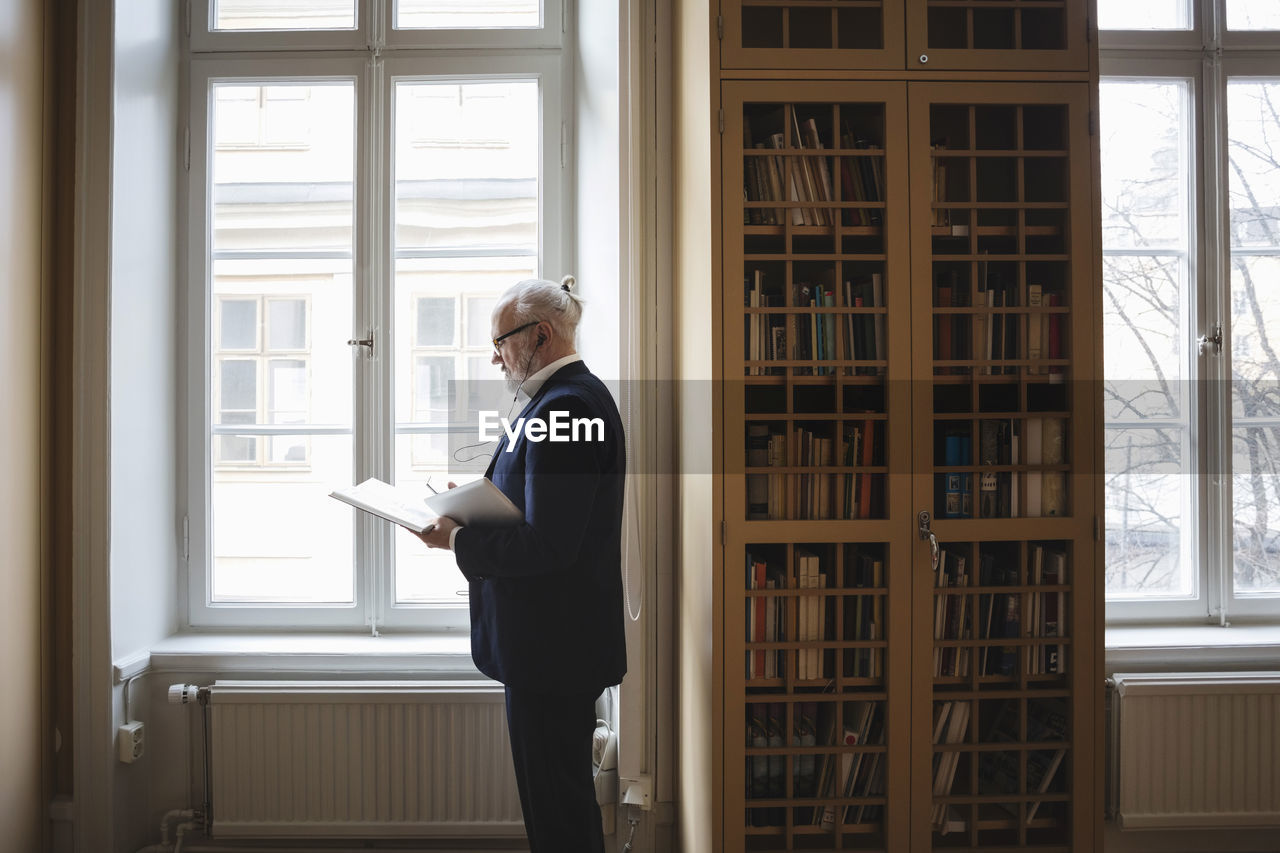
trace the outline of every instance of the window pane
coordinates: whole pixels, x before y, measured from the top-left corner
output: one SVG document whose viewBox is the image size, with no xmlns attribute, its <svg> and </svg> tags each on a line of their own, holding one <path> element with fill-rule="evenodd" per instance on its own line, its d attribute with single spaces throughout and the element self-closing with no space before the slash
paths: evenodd
<svg viewBox="0 0 1280 853">
<path fill-rule="evenodd" d="M 1280 138 L 1280 121 L 1276 118 L 1280 105 L 1280 81 L 1231 79 L 1228 83 L 1228 144 L 1229 150 L 1231 238 L 1233 247 L 1280 249 Z"/>
<path fill-rule="evenodd" d="M 1188 360 L 1192 276 L 1188 261 L 1190 255 L 1191 93 L 1189 81 L 1176 79 L 1106 79 L 1100 86 L 1104 257 L 1104 296 L 1103 300 L 1106 509 L 1106 592 L 1111 598 L 1184 597 L 1194 595 L 1194 528 L 1183 521 L 1194 516 L 1196 478 L 1185 473 L 1191 471 L 1191 365 Z"/>
<path fill-rule="evenodd" d="M 348 436 L 306 436 L 312 447 L 310 467 L 285 470 L 266 483 L 257 472 L 226 472 L 215 480 L 212 493 L 213 533 L 212 600 L 217 603 L 318 603 L 351 604 L 354 600 L 353 541 L 354 509 L 327 497 L 334 484 L 352 482 L 352 442 Z M 297 438 L 279 438 L 282 447 L 289 447 Z"/>
<path fill-rule="evenodd" d="M 497 301 L 496 297 L 473 297 L 467 299 L 466 309 L 467 315 L 467 324 L 466 347 L 492 347 L 492 311 Z"/>
<path fill-rule="evenodd" d="M 1275 418 L 1280 417 L 1280 332 L 1280 256 L 1246 256 L 1234 255 L 1232 265 L 1232 318 L 1231 335 L 1232 413 L 1235 418 Z"/>
<path fill-rule="evenodd" d="M 538 81 L 534 79 L 492 81 L 396 81 L 393 89 L 395 194 L 394 401 L 396 423 L 394 473 L 398 484 L 463 481 L 451 453 L 450 434 L 419 432 L 423 423 L 440 424 L 465 417 L 457 411 L 472 397 L 466 386 L 447 388 L 461 358 L 473 369 L 465 347 L 490 347 L 489 313 L 496 295 L 518 280 L 533 277 L 537 265 L 541 130 Z M 456 591 L 465 585 L 448 553 L 428 552 L 415 537 L 396 535 L 396 601 L 460 603 Z M 475 443 L 476 422 L 451 425 L 472 435 L 456 435 L 452 447 Z M 501 379 L 486 353 L 482 358 L 484 380 Z M 463 456 L 476 456 L 483 468 L 489 448 L 469 448 Z M 491 4 L 456 4 L 459 11 L 497 8 Z M 457 311 L 462 310 L 463 341 L 456 339 Z"/>
<path fill-rule="evenodd" d="M 1180 429 L 1110 429 L 1105 430 L 1106 510 L 1106 588 L 1108 597 L 1187 596 L 1194 594 L 1194 579 L 1191 572 L 1191 524 L 1184 524 L 1185 503 L 1190 493 L 1189 477 L 1182 475 L 1187 435 Z"/>
<path fill-rule="evenodd" d="M 1190 83 L 1182 80 L 1107 80 L 1100 85 L 1102 145 L 1102 206 L 1104 247 L 1108 249 L 1185 248 L 1188 239 L 1189 179 L 1192 169 L 1188 136 L 1190 125 Z"/>
<path fill-rule="evenodd" d="M 258 325 L 256 300 L 225 300 L 220 300 L 221 321 L 220 326 L 220 347 L 225 350 L 257 350 L 257 339 Z"/>
<path fill-rule="evenodd" d="M 468 600 L 459 593 L 466 591 L 467 582 L 458 569 L 452 551 L 426 549 L 417 537 L 401 529 L 397 529 L 394 546 L 396 555 L 396 603 L 432 603 L 465 606 Z M 416 490 L 423 495 L 430 493 L 425 484 L 426 476 L 420 475 L 412 479 L 400 479 L 396 484 Z M 444 488 L 445 477 L 434 476 L 431 484 L 438 489 Z M 476 478 L 454 476 L 454 480 L 460 484 Z"/>
<path fill-rule="evenodd" d="M 395 26 L 402 29 L 421 28 L 443 29 L 482 28 L 535 28 L 540 26 L 541 10 L 539 0 L 396 0 Z"/>
<path fill-rule="evenodd" d="M 219 435 L 215 444 L 217 450 L 215 462 L 234 464 L 257 463 L 257 438 L 253 436 Z M 221 411 L 219 421 L 222 425 L 253 424 L 256 419 L 256 412 L 243 412 Z"/>
<path fill-rule="evenodd" d="M 415 346 L 453 346 L 455 337 L 455 317 L 456 299 L 449 297 L 422 297 L 417 300 L 417 318 Z"/>
<path fill-rule="evenodd" d="M 396 245 L 399 250 L 456 250 L 460 248 L 479 248 L 494 253 L 536 256 L 538 244 L 538 192 L 540 145 L 539 92 L 536 78 L 479 83 L 397 82 L 395 89 L 395 137 Z"/>
<path fill-rule="evenodd" d="M 1242 427 L 1237 423 L 1233 436 L 1234 587 L 1236 594 L 1280 593 L 1280 426 L 1256 426 Z"/>
<path fill-rule="evenodd" d="M 1161 418 L 1178 418 L 1188 411 L 1185 396 L 1189 389 L 1184 379 L 1182 344 L 1185 326 L 1182 294 L 1186 287 L 1185 259 L 1181 257 L 1155 257 L 1136 255 L 1104 255 L 1104 390 L 1105 414 L 1108 419 Z"/>
<path fill-rule="evenodd" d="M 1280 5 L 1274 0 L 1226 0 L 1226 12 L 1227 28 L 1231 30 L 1273 30 L 1280 29 Z"/>
<path fill-rule="evenodd" d="M 1189 0 L 1098 0 L 1098 14 L 1099 30 L 1132 30 L 1191 29 Z"/>
<path fill-rule="evenodd" d="M 354 85 L 350 82 L 299 82 L 294 85 L 214 83 L 212 177 L 213 244 L 214 252 L 311 250 L 350 252 L 352 246 L 354 150 Z"/>
<path fill-rule="evenodd" d="M 273 359 L 270 363 L 270 394 L 269 405 L 272 416 L 270 422 L 274 424 L 291 423 L 301 423 L 305 421 L 288 416 L 305 415 L 309 401 L 306 362 L 302 360 L 290 359 Z"/>
<path fill-rule="evenodd" d="M 257 408 L 257 389 L 256 362 L 251 360 L 223 360 L 220 364 L 219 398 L 220 404 L 219 408 L 223 410 L 237 410 L 255 412 Z"/>
<path fill-rule="evenodd" d="M 273 299 L 268 301 L 269 331 L 268 349 L 275 351 L 286 350 L 302 350 L 306 348 L 306 302 L 301 299 Z"/>
<path fill-rule="evenodd" d="M 356 0 L 214 0 L 214 30 L 285 30 L 352 29 L 356 24 Z"/>
<path fill-rule="evenodd" d="M 418 423 L 446 423 L 451 409 L 450 384 L 454 379 L 454 356 L 420 356 L 415 359 L 414 394 L 414 413 L 413 422 Z"/>
<path fill-rule="evenodd" d="M 268 351 L 295 353 L 295 359 L 269 359 L 272 365 L 302 364 L 318 380 L 313 391 L 307 390 L 305 404 L 278 405 L 269 398 L 262 402 L 268 408 L 286 408 L 306 414 L 305 423 L 327 425 L 348 425 L 352 422 L 353 368 L 351 349 L 346 342 L 351 336 L 352 277 L 350 259 L 290 259 L 215 260 L 213 264 L 213 289 L 224 305 L 244 301 L 250 296 L 265 307 L 269 322 L 263 355 L 257 356 L 266 377 Z M 284 388 L 268 384 L 268 394 L 284 393 Z M 265 410 L 257 422 L 269 423 Z M 252 401 L 246 408 L 255 409 L 258 403 Z M 269 384 L 282 376 L 267 378 Z M 226 359 L 215 350 L 215 358 Z"/>
</svg>

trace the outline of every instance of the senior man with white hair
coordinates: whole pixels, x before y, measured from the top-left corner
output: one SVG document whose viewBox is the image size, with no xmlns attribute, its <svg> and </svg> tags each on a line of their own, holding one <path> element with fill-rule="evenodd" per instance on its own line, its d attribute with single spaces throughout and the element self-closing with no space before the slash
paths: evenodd
<svg viewBox="0 0 1280 853">
<path fill-rule="evenodd" d="M 473 658 L 480 671 L 504 684 L 509 731 L 518 786 L 531 853 L 604 853 L 603 832 L 592 779 L 592 735 L 596 725 L 595 700 L 604 689 L 620 682 L 626 670 L 621 569 L 621 529 L 625 459 L 623 429 L 616 405 L 605 385 L 587 369 L 574 346 L 583 304 L 568 276 L 559 284 L 543 280 L 521 280 L 502 295 L 492 313 L 493 363 L 501 368 L 510 391 L 530 397 L 520 416 L 527 422 L 601 422 L 603 430 L 575 430 L 562 441 L 530 428 L 501 438 L 485 475 L 525 514 L 522 525 L 501 528 L 463 527 L 444 517 L 420 537 L 431 548 L 453 548 L 458 566 L 469 582 Z"/>
</svg>

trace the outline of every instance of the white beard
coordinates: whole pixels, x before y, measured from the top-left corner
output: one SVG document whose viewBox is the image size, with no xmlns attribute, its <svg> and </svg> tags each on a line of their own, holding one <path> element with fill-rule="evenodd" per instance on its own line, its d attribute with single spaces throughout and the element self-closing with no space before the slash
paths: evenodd
<svg viewBox="0 0 1280 853">
<path fill-rule="evenodd" d="M 511 362 L 516 366 L 517 374 L 504 370 L 504 380 L 507 391 L 514 394 L 518 392 L 521 386 L 527 378 L 541 368 L 542 364 L 537 364 L 535 354 L 526 348 L 512 354 Z"/>
</svg>

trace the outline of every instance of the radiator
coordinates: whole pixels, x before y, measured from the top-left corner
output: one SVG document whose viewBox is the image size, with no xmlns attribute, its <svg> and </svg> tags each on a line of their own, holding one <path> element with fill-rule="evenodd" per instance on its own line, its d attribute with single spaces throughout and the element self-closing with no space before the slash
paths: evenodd
<svg viewBox="0 0 1280 853">
<path fill-rule="evenodd" d="M 1121 828 L 1259 827 L 1280 826 L 1280 672 L 1114 674 L 1116 711 L 1115 728 L 1118 756 L 1118 821 Z"/>
<path fill-rule="evenodd" d="M 216 681 L 209 693 L 209 756 L 212 836 L 269 838 L 506 837 L 524 834 L 509 748 L 502 689 L 488 682 L 422 682 Z"/>
</svg>

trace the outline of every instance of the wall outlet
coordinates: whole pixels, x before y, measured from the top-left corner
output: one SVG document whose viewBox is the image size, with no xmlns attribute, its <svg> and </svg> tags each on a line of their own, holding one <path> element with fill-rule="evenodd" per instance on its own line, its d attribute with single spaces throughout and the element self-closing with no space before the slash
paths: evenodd
<svg viewBox="0 0 1280 853">
<path fill-rule="evenodd" d="M 644 810 L 649 810 L 652 806 L 652 777 L 647 774 L 642 774 L 633 778 L 624 777 L 620 779 L 621 801 L 623 805 L 634 805 Z"/>
<path fill-rule="evenodd" d="M 117 738 L 118 757 L 122 763 L 132 763 L 142 757 L 144 750 L 144 724 L 139 721 L 130 721 L 118 727 Z"/>
</svg>

